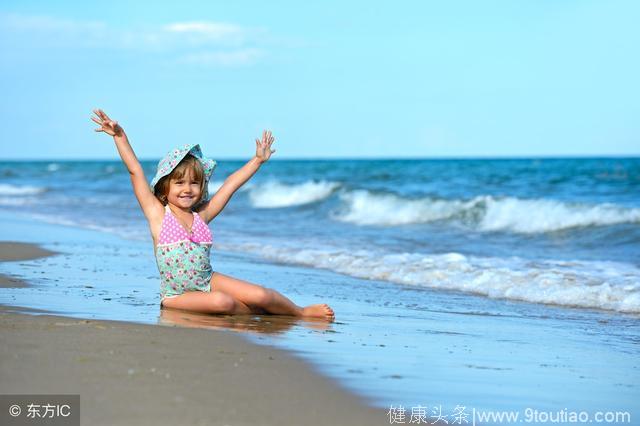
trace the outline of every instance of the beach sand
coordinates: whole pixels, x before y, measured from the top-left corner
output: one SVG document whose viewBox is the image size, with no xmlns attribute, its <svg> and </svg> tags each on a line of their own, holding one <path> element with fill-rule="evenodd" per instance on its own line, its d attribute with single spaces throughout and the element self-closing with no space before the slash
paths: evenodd
<svg viewBox="0 0 640 426">
<path fill-rule="evenodd" d="M 44 249 L 32 244 L 20 242 L 2 241 L 4 242 L 0 242 L 0 261 L 13 261 L 35 259 L 52 255 L 57 253 Z M 1 274 L 0 275 L 0 288 L 15 288 L 24 287 L 26 284 L 21 280 Z"/>
<path fill-rule="evenodd" d="M 365 401 L 343 389 L 333 381 L 316 373 L 310 365 L 285 352 L 269 346 L 252 344 L 241 337 L 224 331 L 148 325 L 114 321 L 86 320 L 43 314 L 37 310 L 6 306 L 0 307 L 0 394 L 80 394 L 81 424 L 102 425 L 254 425 L 325 424 L 372 425 L 389 423 L 385 410 L 368 406 Z M 0 257 L 4 260 L 30 259 L 51 253 L 30 244 L 18 243 L 0 243 Z M 25 286 L 24 282 L 5 275 L 2 286 Z M 33 312 L 39 315 L 27 315 L 16 312 Z"/>
</svg>

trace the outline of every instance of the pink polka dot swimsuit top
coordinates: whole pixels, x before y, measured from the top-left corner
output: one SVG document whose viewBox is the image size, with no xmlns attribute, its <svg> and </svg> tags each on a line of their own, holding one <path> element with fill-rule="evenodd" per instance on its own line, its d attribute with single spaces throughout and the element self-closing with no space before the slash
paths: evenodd
<svg viewBox="0 0 640 426">
<path fill-rule="evenodd" d="M 183 227 L 167 205 L 155 253 L 161 279 L 160 290 L 162 299 L 179 295 L 186 291 L 209 291 L 210 282 L 213 272 L 210 262 L 210 252 L 212 244 L 212 235 L 210 229 L 197 213 L 193 212 L 192 232 L 190 233 Z"/>
<path fill-rule="evenodd" d="M 162 226 L 158 241 L 158 246 L 173 244 L 177 242 L 192 242 L 198 244 L 212 244 L 212 235 L 210 230 L 206 223 L 201 218 L 199 214 L 193 212 L 194 217 L 192 227 L 191 234 L 180 224 L 168 206 L 165 206 L 165 215 L 162 224 Z"/>
</svg>

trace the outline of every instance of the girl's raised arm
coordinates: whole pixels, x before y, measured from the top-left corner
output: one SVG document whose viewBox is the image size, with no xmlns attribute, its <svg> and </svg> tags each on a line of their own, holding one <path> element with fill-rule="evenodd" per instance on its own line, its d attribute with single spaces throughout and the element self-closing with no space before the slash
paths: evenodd
<svg viewBox="0 0 640 426">
<path fill-rule="evenodd" d="M 243 166 L 228 177 L 220 188 L 207 204 L 201 210 L 201 215 L 207 224 L 222 211 L 234 193 L 257 172 L 262 163 L 266 162 L 275 151 L 271 149 L 271 145 L 275 140 L 270 131 L 263 131 L 262 140 L 256 138 L 256 155 Z"/>
<path fill-rule="evenodd" d="M 132 148 L 124 131 L 117 121 L 112 120 L 100 109 L 95 109 L 94 112 L 98 118 L 92 116 L 91 119 L 101 127 L 94 130 L 97 132 L 104 132 L 114 137 L 115 142 L 119 155 L 129 171 L 131 180 L 135 195 L 144 213 L 148 220 L 162 216 L 164 210 L 161 203 L 152 192 L 144 174 L 142 167 L 137 158 Z"/>
</svg>

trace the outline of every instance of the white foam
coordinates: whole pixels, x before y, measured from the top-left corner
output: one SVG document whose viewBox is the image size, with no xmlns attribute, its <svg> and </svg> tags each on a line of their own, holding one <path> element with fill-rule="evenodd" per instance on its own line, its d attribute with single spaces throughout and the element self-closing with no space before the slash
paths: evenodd
<svg viewBox="0 0 640 426">
<path fill-rule="evenodd" d="M 331 214 L 334 219 L 359 225 L 392 226 L 431 222 L 441 220 L 456 220 L 463 221 L 479 231 L 506 231 L 529 234 L 555 231 L 577 227 L 598 226 L 640 222 L 640 208 L 629 208 L 607 203 L 591 205 L 543 199 L 520 199 L 512 197 L 497 198 L 489 195 L 476 197 L 470 200 L 441 200 L 430 198 L 410 199 L 391 194 L 376 194 L 363 190 L 347 191 L 340 195 L 343 205 L 342 211 Z"/>
<path fill-rule="evenodd" d="M 514 198 L 508 198 L 497 200 L 491 197 L 484 197 L 486 211 L 479 225 L 479 229 L 490 231 L 505 230 L 523 233 L 534 233 L 554 231 L 576 227 L 599 226 L 623 223 L 634 223 L 640 221 L 640 208 L 627 208 L 608 203 L 592 205 L 569 203 L 543 199 L 531 200 L 525 200 Z"/>
<path fill-rule="evenodd" d="M 357 190 L 340 193 L 340 198 L 347 207 L 342 213 L 333 213 L 332 217 L 337 220 L 362 225 L 379 225 L 388 226 L 424 223 L 450 218 L 462 211 L 474 207 L 474 202 L 435 200 L 429 198 L 417 199 L 408 199 L 391 194 L 374 194 L 365 190 Z"/>
<path fill-rule="evenodd" d="M 31 197 L 0 197 L 0 206 L 22 206 L 36 204 L 36 200 Z"/>
<path fill-rule="evenodd" d="M 49 163 L 47 167 L 47 171 L 52 172 L 58 171 L 60 169 L 60 165 L 56 163 Z"/>
<path fill-rule="evenodd" d="M 21 196 L 37 195 L 45 192 L 48 190 L 46 187 L 42 187 L 23 185 L 0 184 L 0 195 Z"/>
<path fill-rule="evenodd" d="M 632 313 L 640 313 L 640 269 L 630 264 L 610 262 L 574 261 L 531 261 L 519 258 L 485 258 L 466 256 L 458 253 L 434 254 L 401 253 L 389 254 L 379 253 L 367 250 L 351 251 L 335 249 L 301 249 L 245 243 L 245 244 L 217 246 L 223 249 L 256 253 L 269 260 L 331 270 L 355 277 L 440 289 L 463 291 L 490 297 L 575 307 L 604 309 Z"/>
<path fill-rule="evenodd" d="M 277 181 L 271 181 L 251 187 L 249 193 L 249 199 L 252 206 L 260 208 L 276 208 L 303 205 L 320 201 L 330 196 L 340 185 L 340 183 L 324 181 L 308 181 L 300 184 L 290 185 L 281 183 Z"/>
<path fill-rule="evenodd" d="M 224 183 L 223 181 L 209 181 L 208 186 L 208 191 L 210 195 L 212 195 L 216 193 Z"/>
</svg>

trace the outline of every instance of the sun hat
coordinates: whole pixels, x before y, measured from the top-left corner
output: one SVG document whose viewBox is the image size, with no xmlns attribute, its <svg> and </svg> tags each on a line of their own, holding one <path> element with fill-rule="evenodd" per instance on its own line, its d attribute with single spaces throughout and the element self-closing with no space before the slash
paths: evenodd
<svg viewBox="0 0 640 426">
<path fill-rule="evenodd" d="M 151 191 L 155 193 L 155 187 L 160 179 L 170 174 L 175 168 L 189 153 L 199 160 L 203 167 L 204 171 L 204 177 L 205 181 L 203 194 L 200 201 L 204 201 L 208 200 L 208 182 L 217 164 L 215 160 L 203 157 L 199 144 L 187 144 L 174 149 L 166 154 L 164 158 L 162 158 L 158 164 L 156 174 L 150 183 Z"/>
</svg>

